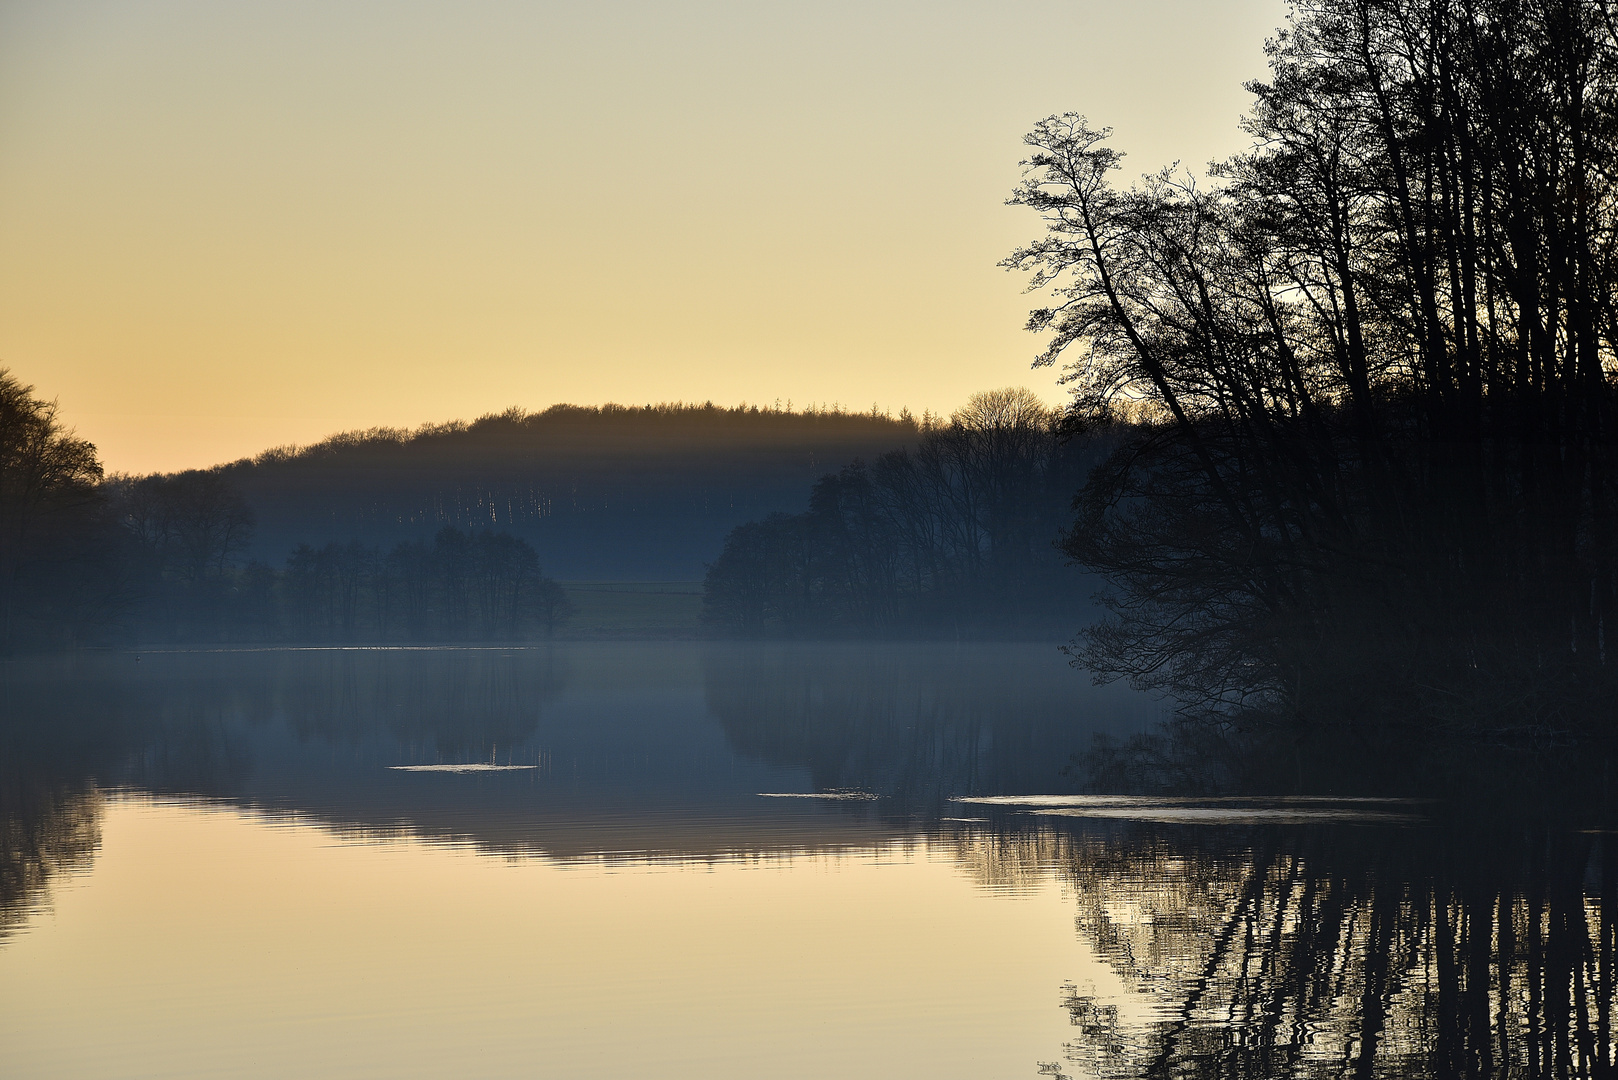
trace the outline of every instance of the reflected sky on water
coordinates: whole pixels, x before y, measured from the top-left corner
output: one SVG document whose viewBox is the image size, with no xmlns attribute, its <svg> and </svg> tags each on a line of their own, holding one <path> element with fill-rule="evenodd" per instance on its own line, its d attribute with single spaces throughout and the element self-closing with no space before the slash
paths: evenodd
<svg viewBox="0 0 1618 1080">
<path fill-rule="evenodd" d="M 1098 791 L 1084 756 L 1100 734 L 1117 743 L 1156 729 L 1161 707 L 1120 687 L 1093 688 L 1049 647 L 1028 645 L 716 644 L 570 644 L 537 649 L 321 650 L 106 655 L 7 663 L 0 672 L 0 1075 L 9 1076 L 681 1076 L 1291 1076 L 1592 1075 L 1613 1058 L 1615 871 L 1601 814 L 1575 820 L 1453 812 L 1453 799 L 1411 791 Z"/>
</svg>

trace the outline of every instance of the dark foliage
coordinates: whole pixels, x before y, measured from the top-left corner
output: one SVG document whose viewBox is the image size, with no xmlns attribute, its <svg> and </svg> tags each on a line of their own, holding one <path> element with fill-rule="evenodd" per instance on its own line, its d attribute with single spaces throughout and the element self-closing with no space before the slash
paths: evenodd
<svg viewBox="0 0 1618 1080">
<path fill-rule="evenodd" d="M 282 570 L 242 559 L 252 541 L 255 515 L 223 469 L 103 481 L 93 446 L 62 430 L 52 406 L 0 369 L 0 653 L 120 642 L 209 643 L 231 642 L 516 640 L 553 631 L 572 609 L 558 583 L 542 574 L 533 546 L 505 532 L 441 529 L 431 543 L 400 542 L 388 556 L 360 542 L 298 545 Z"/>
<path fill-rule="evenodd" d="M 1080 416 L 1102 426 L 1125 405 L 1145 421 L 1088 484 L 1066 550 L 1116 585 L 1112 618 L 1083 639 L 1078 656 L 1100 673 L 1174 691 L 1195 709 L 1259 704 L 1311 722 L 1431 725 L 1508 737 L 1610 727 L 1615 690 L 1607 628 L 1618 594 L 1615 504 L 1618 182 L 1618 37 L 1607 5 L 1593 0 L 1333 0 L 1297 5 L 1289 27 L 1270 47 L 1271 80 L 1252 85 L 1254 150 L 1217 167 L 1208 186 L 1165 172 L 1123 191 L 1108 180 L 1120 157 L 1081 116 L 1050 117 L 1028 137 L 1027 178 L 1012 200 L 1042 214 L 1048 233 L 1007 260 L 1056 292 L 1057 304 L 1034 313 L 1029 326 L 1052 335 L 1043 363 L 1067 356 Z"/>
<path fill-rule="evenodd" d="M 135 548 L 137 598 L 120 626 L 126 640 L 162 643 L 385 642 L 513 641 L 551 634 L 573 609 L 559 584 L 543 574 L 532 546 L 508 533 L 472 533 L 445 527 L 430 543 L 404 542 L 389 552 L 357 541 L 297 546 L 279 570 L 261 562 L 218 561 L 218 551 L 204 564 L 187 560 L 188 573 L 165 561 L 159 543 L 149 541 Z M 206 532 L 197 520 L 180 514 L 173 525 L 193 536 Z"/>
<path fill-rule="evenodd" d="M 913 441 L 918 427 L 908 416 L 719 406 L 594 407 L 556 406 L 534 415 L 515 410 L 470 422 L 430 425 L 414 431 L 384 430 L 343 434 L 302 450 L 279 450 L 224 467 L 221 475 L 245 497 L 257 520 L 254 556 L 271 561 L 308 537 L 348 537 L 386 549 L 403 540 L 428 540 L 444 527 L 506 531 L 534 546 L 551 572 L 569 580 L 695 580 L 734 525 L 772 512 L 800 510 L 810 483 L 831 465 L 860 457 L 869 459 Z"/>
<path fill-rule="evenodd" d="M 977 395 L 948 421 L 923 427 L 915 447 L 885 454 L 869 465 L 858 460 L 814 484 L 807 513 L 773 515 L 732 529 L 705 579 L 704 614 L 711 626 L 739 635 L 905 632 L 939 633 L 1041 631 L 1071 621 L 1084 600 L 1085 579 L 1064 568 L 1054 543 L 1097 443 L 1064 439 L 1057 417 L 1026 390 L 1006 390 Z"/>
<path fill-rule="evenodd" d="M 252 540 L 253 515 L 241 497 L 217 471 L 193 470 L 173 475 L 115 479 L 106 485 L 105 494 L 135 547 L 135 582 L 137 597 L 130 622 L 149 636 L 172 641 L 219 641 L 231 638 L 241 618 L 237 560 Z"/>
<path fill-rule="evenodd" d="M 43 401 L 5 369 L 0 369 L 0 653 L 22 648 L 62 647 L 95 642 L 126 599 L 127 543 L 109 513 L 100 486 L 102 471 L 93 446 L 61 426 L 54 403 Z"/>
<path fill-rule="evenodd" d="M 402 542 L 384 557 L 380 549 L 354 541 L 317 548 L 300 544 L 289 557 L 282 583 L 290 635 L 298 640 L 379 641 L 518 640 L 540 632 L 549 635 L 572 610 L 560 586 L 542 573 L 536 553 L 528 543 L 507 533 L 471 533 L 445 527 L 430 544 Z"/>
<path fill-rule="evenodd" d="M 93 447 L 60 428 L 54 407 L 0 371 L 0 650 L 38 650 L 88 644 L 515 640 L 552 633 L 573 611 L 561 585 L 543 573 L 531 535 L 611 578 L 626 578 L 711 556 L 728 526 L 757 508 L 798 505 L 818 463 L 853 450 L 891 448 L 919 431 L 914 420 L 839 411 L 668 406 L 642 409 L 557 407 L 533 417 L 519 412 L 405 433 L 386 431 L 340 436 L 305 451 L 276 451 L 237 466 L 103 481 Z M 286 560 L 265 542 L 266 521 L 254 501 L 268 508 L 270 534 L 307 524 Z M 356 527 L 348 541 L 312 546 L 300 537 L 330 535 L 346 522 Z"/>
</svg>

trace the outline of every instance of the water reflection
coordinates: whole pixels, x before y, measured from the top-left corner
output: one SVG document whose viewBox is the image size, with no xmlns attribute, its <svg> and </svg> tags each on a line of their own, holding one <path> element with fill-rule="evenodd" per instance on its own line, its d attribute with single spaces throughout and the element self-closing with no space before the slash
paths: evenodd
<svg viewBox="0 0 1618 1080">
<path fill-rule="evenodd" d="M 116 719 L 98 711 L 82 715 L 83 723 L 64 723 L 64 716 L 79 716 L 69 708 L 65 714 L 45 708 L 48 701 L 60 701 L 69 690 L 57 665 L 42 664 L 40 686 L 54 688 L 49 694 L 30 693 L 8 680 L 0 679 L 0 942 L 18 930 L 34 913 L 48 905 L 53 881 L 62 873 L 88 866 L 99 843 L 102 799 L 93 777 L 95 770 L 115 762 L 127 749 Z"/>
<path fill-rule="evenodd" d="M 1098 734 L 1121 736 L 1144 730 L 1162 715 L 1156 702 L 1118 687 L 1090 687 L 1049 647 L 996 643 L 941 644 L 800 643 L 711 650 L 704 658 L 705 701 L 734 747 L 767 762 L 806 768 L 816 790 L 862 790 L 885 796 L 884 812 L 897 818 L 917 813 L 932 817 L 948 796 L 1025 791 L 1073 790 L 1065 770 L 1072 756 Z"/>
<path fill-rule="evenodd" d="M 100 842 L 101 794 L 94 786 L 25 779 L 12 774 L 0 781 L 0 943 L 48 902 L 50 885 L 58 874 L 87 866 Z"/>
<path fill-rule="evenodd" d="M 1075 900 L 1077 933 L 1124 981 L 1124 995 L 1068 984 L 1063 1003 L 1076 1030 L 1056 1075 L 1113 1077 L 1522 1076 L 1588 1077 L 1605 1075 L 1614 1065 L 1615 868 L 1610 835 L 1522 825 L 1477 830 L 1431 827 L 1194 828 L 1072 820 L 1068 828 L 978 832 L 959 841 L 963 859 L 985 884 L 1026 888 L 1055 867 Z"/>
<path fill-rule="evenodd" d="M 1392 779 L 1369 765 L 1381 754 L 1141 737 L 1150 703 L 1091 695 L 1049 653 L 1007 646 L 962 650 L 867 646 L 586 646 L 536 650 L 328 651 L 94 657 L 8 666 L 0 673 L 0 939 L 35 920 L 63 873 L 91 865 L 110 811 L 136 792 L 205 800 L 357 837 L 408 837 L 560 867 L 633 870 L 664 864 L 782 868 L 832 851 L 884 866 L 944 859 L 984 894 L 1030 898 L 1061 890 L 1077 931 L 1061 933 L 1103 967 L 1028 975 L 1067 1034 L 1027 1067 L 1069 1077 L 1600 1076 L 1615 1068 L 1612 1017 L 1618 986 L 1618 868 L 1604 811 L 1602 758 L 1537 756 L 1545 798 L 1501 798 L 1508 787 L 1529 788 L 1517 756 L 1437 762 L 1424 788 L 1404 759 Z M 856 953 L 864 904 L 894 905 L 876 874 L 833 922 L 812 905 L 782 933 L 816 932 Z M 1091 759 L 1090 781 L 1131 782 L 1087 795 L 1067 763 L 1104 732 L 1123 748 Z M 747 915 L 746 888 L 682 901 Z M 1476 798 L 1443 780 L 1452 774 L 1499 780 Z M 916 892 L 911 910 L 921 919 L 938 893 Z M 925 947 L 948 954 L 960 941 L 941 937 Z M 873 947 L 883 964 L 912 962 Z"/>
</svg>

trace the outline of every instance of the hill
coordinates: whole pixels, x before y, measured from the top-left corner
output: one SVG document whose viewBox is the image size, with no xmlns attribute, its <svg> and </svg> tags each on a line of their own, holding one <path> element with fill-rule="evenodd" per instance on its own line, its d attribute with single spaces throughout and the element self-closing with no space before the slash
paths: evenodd
<svg viewBox="0 0 1618 1080">
<path fill-rule="evenodd" d="M 445 525 L 507 531 L 532 543 L 547 574 L 560 579 L 603 581 L 690 581 L 700 579 L 732 527 L 775 511 L 801 512 L 815 480 L 859 457 L 867 460 L 915 441 L 919 427 L 908 415 L 856 414 L 834 409 L 802 411 L 705 405 L 583 407 L 560 405 L 532 414 L 519 411 L 411 430 L 383 429 L 338 435 L 310 447 L 280 449 L 222 467 L 218 472 L 244 496 L 256 519 L 251 556 L 279 567 L 296 544 L 356 540 L 379 545 L 430 538 Z"/>
</svg>

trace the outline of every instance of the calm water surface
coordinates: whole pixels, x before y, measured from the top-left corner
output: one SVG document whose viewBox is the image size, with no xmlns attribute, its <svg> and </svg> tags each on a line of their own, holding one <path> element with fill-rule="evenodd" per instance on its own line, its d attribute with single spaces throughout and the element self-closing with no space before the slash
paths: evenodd
<svg viewBox="0 0 1618 1080">
<path fill-rule="evenodd" d="M 1097 791 L 1095 736 L 1126 742 L 1162 719 L 1156 704 L 1121 689 L 1092 687 L 1041 646 L 604 644 L 505 649 L 188 652 L 34 660 L 0 666 L 0 1077 L 624 1077 L 853 1077 L 1598 1075 L 1613 1062 L 1615 868 L 1601 820 L 1480 821 L 1441 802 L 1353 791 Z"/>
</svg>

